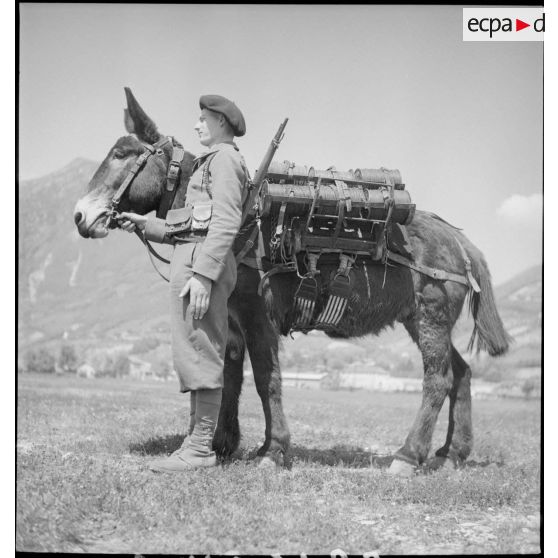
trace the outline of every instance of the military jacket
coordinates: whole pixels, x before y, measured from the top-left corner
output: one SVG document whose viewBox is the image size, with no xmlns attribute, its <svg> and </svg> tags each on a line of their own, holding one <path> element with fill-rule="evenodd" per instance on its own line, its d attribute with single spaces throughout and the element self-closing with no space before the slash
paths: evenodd
<svg viewBox="0 0 558 558">
<path fill-rule="evenodd" d="M 148 240 L 173 244 L 184 241 L 188 235 L 206 235 L 197 251 L 192 271 L 216 281 L 225 267 L 225 259 L 232 246 L 241 225 L 242 209 L 248 195 L 248 172 L 242 156 L 234 143 L 219 143 L 197 158 L 194 163 L 195 170 L 190 179 L 183 208 L 169 210 L 165 220 L 149 216 L 143 236 Z"/>
</svg>

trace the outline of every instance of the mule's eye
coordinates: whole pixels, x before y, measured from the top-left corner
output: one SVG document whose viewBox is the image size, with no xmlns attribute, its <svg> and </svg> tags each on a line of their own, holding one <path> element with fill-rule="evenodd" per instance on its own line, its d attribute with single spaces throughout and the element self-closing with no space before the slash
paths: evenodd
<svg viewBox="0 0 558 558">
<path fill-rule="evenodd" d="M 119 150 L 115 150 L 113 153 L 113 157 L 117 159 L 121 159 L 124 158 L 124 154 L 123 152 Z"/>
</svg>

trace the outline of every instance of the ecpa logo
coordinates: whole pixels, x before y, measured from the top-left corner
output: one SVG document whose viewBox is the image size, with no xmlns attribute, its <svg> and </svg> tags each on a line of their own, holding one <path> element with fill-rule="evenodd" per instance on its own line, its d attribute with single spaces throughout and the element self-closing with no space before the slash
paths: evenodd
<svg viewBox="0 0 558 558">
<path fill-rule="evenodd" d="M 541 8 L 463 8 L 463 41 L 543 41 L 545 26 L 545 15 Z"/>
</svg>

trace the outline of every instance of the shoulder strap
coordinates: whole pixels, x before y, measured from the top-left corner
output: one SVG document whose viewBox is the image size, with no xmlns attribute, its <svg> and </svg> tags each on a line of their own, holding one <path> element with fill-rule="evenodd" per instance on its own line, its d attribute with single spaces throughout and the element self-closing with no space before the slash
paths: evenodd
<svg viewBox="0 0 558 558">
<path fill-rule="evenodd" d="M 203 171 L 202 178 L 202 187 L 206 190 L 208 194 L 211 199 L 213 198 L 212 192 L 209 181 L 209 173 L 210 175 L 209 167 L 210 163 L 217 153 L 216 151 L 205 158 Z"/>
</svg>

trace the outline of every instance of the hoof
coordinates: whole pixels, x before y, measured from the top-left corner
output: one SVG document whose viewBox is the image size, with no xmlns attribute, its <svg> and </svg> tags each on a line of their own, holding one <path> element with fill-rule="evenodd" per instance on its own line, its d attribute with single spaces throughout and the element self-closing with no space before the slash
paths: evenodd
<svg viewBox="0 0 558 558">
<path fill-rule="evenodd" d="M 391 475 L 403 477 L 410 477 L 415 475 L 415 466 L 405 461 L 395 458 L 389 467 L 387 472 Z"/>
<path fill-rule="evenodd" d="M 240 436 L 234 433 L 226 433 L 222 431 L 216 431 L 213 439 L 212 448 L 219 457 L 223 459 L 227 459 L 231 457 L 238 448 L 240 439 Z"/>
<path fill-rule="evenodd" d="M 262 457 L 258 464 L 258 468 L 261 469 L 274 469 L 278 467 L 279 466 L 277 462 L 272 458 L 268 456 L 263 456 L 265 457 Z"/>
<path fill-rule="evenodd" d="M 426 472 L 430 472 L 443 469 L 450 469 L 452 470 L 457 468 L 455 463 L 450 457 L 440 456 L 435 456 L 430 459 L 426 463 L 424 468 Z"/>
</svg>

